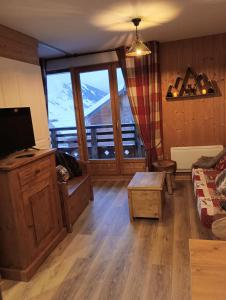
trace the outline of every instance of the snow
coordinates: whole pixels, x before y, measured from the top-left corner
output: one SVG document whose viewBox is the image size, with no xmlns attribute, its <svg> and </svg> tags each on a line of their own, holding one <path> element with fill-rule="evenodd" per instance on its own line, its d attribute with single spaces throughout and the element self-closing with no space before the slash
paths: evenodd
<svg viewBox="0 0 226 300">
<path fill-rule="evenodd" d="M 49 124 L 50 128 L 59 127 L 76 127 L 75 118 L 75 113 L 73 97 L 72 88 L 71 77 L 69 72 L 60 73 L 47 75 L 48 99 L 48 104 Z M 93 113 L 97 109 L 110 100 L 110 92 L 109 88 L 104 87 L 104 91 L 91 85 L 92 82 L 88 84 L 81 81 L 82 96 L 83 100 L 84 116 L 86 117 Z M 119 93 L 125 88 L 124 83 L 122 79 L 118 85 L 118 89 Z M 99 87 L 101 86 L 99 83 Z"/>
</svg>

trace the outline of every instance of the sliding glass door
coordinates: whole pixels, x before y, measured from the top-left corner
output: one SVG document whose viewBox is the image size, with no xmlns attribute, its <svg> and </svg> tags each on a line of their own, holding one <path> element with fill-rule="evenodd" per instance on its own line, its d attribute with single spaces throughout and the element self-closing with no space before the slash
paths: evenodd
<svg viewBox="0 0 226 300">
<path fill-rule="evenodd" d="M 108 69 L 101 70 L 85 72 L 81 72 L 79 75 L 80 82 L 82 103 L 84 119 L 86 139 L 88 154 L 88 159 L 111 159 L 115 158 L 115 148 L 113 127 L 112 116 L 112 108 Z"/>
<path fill-rule="evenodd" d="M 121 69 L 115 64 L 104 64 L 106 65 L 80 68 L 74 68 L 70 71 L 52 74 L 47 75 L 49 124 L 51 135 L 52 146 L 89 162 L 89 170 L 92 175 L 108 174 L 112 175 L 121 174 L 132 174 L 136 171 L 143 171 L 145 163 L 144 160 L 144 149 L 136 127 L 126 91 L 125 84 Z"/>
</svg>

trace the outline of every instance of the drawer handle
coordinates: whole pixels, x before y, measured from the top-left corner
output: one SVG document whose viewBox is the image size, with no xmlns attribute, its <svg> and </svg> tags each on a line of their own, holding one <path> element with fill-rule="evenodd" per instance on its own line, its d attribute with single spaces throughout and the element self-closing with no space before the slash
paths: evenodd
<svg viewBox="0 0 226 300">
<path fill-rule="evenodd" d="M 35 173 L 36 175 L 40 173 L 40 171 L 42 170 L 38 169 L 34 171 L 36 172 Z"/>
</svg>

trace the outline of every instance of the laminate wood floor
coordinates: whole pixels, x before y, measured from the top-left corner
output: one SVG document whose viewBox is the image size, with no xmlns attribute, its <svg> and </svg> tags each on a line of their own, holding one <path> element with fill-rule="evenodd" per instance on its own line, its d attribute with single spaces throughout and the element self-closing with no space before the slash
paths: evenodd
<svg viewBox="0 0 226 300">
<path fill-rule="evenodd" d="M 67 236 L 52 253 L 29 283 L 9 281 L 5 280 L 2 285 L 4 300 L 94 300 L 136 300 L 140 299 L 151 300 L 190 300 L 190 276 L 188 238 L 211 239 L 210 235 L 200 224 L 196 210 L 196 204 L 193 199 L 192 184 L 188 181 L 179 181 L 175 183 L 177 187 L 172 196 L 166 195 L 163 217 L 163 221 L 144 219 L 138 219 L 131 224 L 129 220 L 127 189 L 128 182 L 104 182 L 97 182 L 94 187 L 95 199 L 84 212 L 76 223 L 72 234 L 68 234 Z"/>
</svg>

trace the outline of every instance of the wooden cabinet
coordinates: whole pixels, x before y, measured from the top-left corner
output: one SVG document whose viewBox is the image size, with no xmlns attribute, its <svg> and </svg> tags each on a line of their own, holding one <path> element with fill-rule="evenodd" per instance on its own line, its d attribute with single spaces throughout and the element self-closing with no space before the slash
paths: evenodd
<svg viewBox="0 0 226 300">
<path fill-rule="evenodd" d="M 46 257 L 65 235 L 65 229 L 63 228 L 59 197 L 57 187 L 55 167 L 55 159 L 53 150 L 42 150 L 38 151 L 32 151 L 33 157 L 27 157 L 17 158 L 13 155 L 4 160 L 0 160 L 0 271 L 3 277 L 18 280 L 29 280 L 34 273 Z"/>
</svg>

